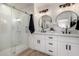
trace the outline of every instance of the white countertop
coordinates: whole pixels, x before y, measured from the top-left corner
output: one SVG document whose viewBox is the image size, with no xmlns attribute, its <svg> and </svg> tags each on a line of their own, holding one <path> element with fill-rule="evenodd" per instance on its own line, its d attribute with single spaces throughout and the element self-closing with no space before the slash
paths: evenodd
<svg viewBox="0 0 79 59">
<path fill-rule="evenodd" d="M 35 32 L 34 34 L 46 35 L 51 35 L 58 36 L 62 36 L 73 37 L 78 37 L 79 39 L 79 34 L 65 34 L 53 32 L 44 32 L 46 33 L 40 32 Z"/>
</svg>

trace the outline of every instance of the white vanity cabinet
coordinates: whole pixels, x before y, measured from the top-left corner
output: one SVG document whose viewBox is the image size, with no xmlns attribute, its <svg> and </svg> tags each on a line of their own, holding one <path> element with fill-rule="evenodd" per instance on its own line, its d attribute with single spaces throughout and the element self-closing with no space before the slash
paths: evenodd
<svg viewBox="0 0 79 59">
<path fill-rule="evenodd" d="M 67 56 L 68 55 L 67 44 L 69 43 L 65 42 L 58 42 L 58 56 Z"/>
<path fill-rule="evenodd" d="M 61 56 L 79 56 L 79 38 L 75 37 L 65 37 L 61 36 L 63 37 L 60 36 L 58 42 L 58 55 Z"/>
<path fill-rule="evenodd" d="M 71 39 L 71 43 L 68 44 L 70 45 L 69 52 L 69 56 L 79 56 L 79 37 L 74 37 L 72 38 Z"/>
<path fill-rule="evenodd" d="M 29 42 L 30 42 L 29 45 L 30 43 L 30 48 L 43 52 L 49 54 L 47 55 L 52 55 L 56 56 L 57 54 L 57 37 L 50 35 L 44 34 L 46 35 L 42 34 L 34 33 L 36 34 L 33 34 Z"/>
<path fill-rule="evenodd" d="M 70 44 L 70 47 L 69 56 L 79 56 L 79 44 Z"/>
<path fill-rule="evenodd" d="M 58 56 L 79 56 L 79 37 L 77 36 L 70 36 L 65 35 L 61 34 L 63 35 L 58 34 L 60 35 L 56 34 L 57 35 L 51 34 L 44 34 L 38 33 L 34 33 L 31 38 L 30 41 L 30 48 L 43 52 L 49 54 L 47 55 Z"/>
<path fill-rule="evenodd" d="M 68 54 L 68 44 L 67 39 L 68 38 L 64 37 L 59 36 L 58 39 L 59 39 L 58 42 L 58 56 L 67 56 Z"/>
<path fill-rule="evenodd" d="M 45 35 L 45 37 L 44 37 L 46 41 L 45 43 L 46 47 L 45 51 L 46 50 L 45 54 L 46 53 L 50 55 L 56 56 L 57 54 L 57 37 L 52 35 Z"/>
<path fill-rule="evenodd" d="M 34 35 L 34 39 L 36 39 L 34 41 L 35 45 L 35 49 L 42 52 L 45 52 L 45 43 L 44 36 L 42 35 Z"/>
<path fill-rule="evenodd" d="M 45 52 L 45 43 L 44 36 L 42 35 L 37 34 L 33 34 L 31 37 L 30 41 L 29 39 L 29 44 L 30 48 L 43 52 Z"/>
</svg>

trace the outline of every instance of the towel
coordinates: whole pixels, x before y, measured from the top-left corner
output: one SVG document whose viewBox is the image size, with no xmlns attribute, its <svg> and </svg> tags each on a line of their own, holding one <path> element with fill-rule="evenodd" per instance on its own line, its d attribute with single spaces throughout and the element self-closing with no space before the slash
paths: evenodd
<svg viewBox="0 0 79 59">
<path fill-rule="evenodd" d="M 77 23 L 75 22 L 76 18 L 73 22 L 72 19 L 72 15 L 70 18 L 71 22 L 70 20 L 70 27 L 72 27 Z"/>
<path fill-rule="evenodd" d="M 73 21 L 71 22 L 70 23 L 70 27 L 72 27 L 77 23 Z"/>
<path fill-rule="evenodd" d="M 77 20 L 77 24 L 75 29 L 78 30 L 79 30 L 79 20 Z"/>
<path fill-rule="evenodd" d="M 33 15 L 32 13 L 30 16 L 29 28 L 30 32 L 33 33 L 34 33 L 35 29 L 34 26 Z"/>
</svg>

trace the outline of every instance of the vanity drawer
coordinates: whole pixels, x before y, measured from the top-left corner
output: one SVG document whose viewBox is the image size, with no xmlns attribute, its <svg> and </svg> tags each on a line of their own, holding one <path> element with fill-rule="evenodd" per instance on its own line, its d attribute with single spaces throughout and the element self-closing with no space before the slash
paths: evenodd
<svg viewBox="0 0 79 59">
<path fill-rule="evenodd" d="M 46 42 L 46 47 L 54 47 L 54 43 L 52 42 Z"/>
<path fill-rule="evenodd" d="M 47 54 L 52 55 L 53 55 L 53 52 L 55 52 L 51 50 L 47 50 Z"/>
<path fill-rule="evenodd" d="M 47 35 L 45 37 L 46 40 L 55 41 L 57 37 L 55 36 L 49 35 L 51 36 Z"/>
<path fill-rule="evenodd" d="M 53 39 L 55 37 L 51 36 L 45 36 L 46 39 Z"/>
<path fill-rule="evenodd" d="M 45 40 L 47 41 L 45 42 L 49 44 L 54 42 L 54 40 L 52 39 L 46 38 Z"/>
<path fill-rule="evenodd" d="M 46 46 L 51 46 L 52 47 L 56 46 L 57 42 L 57 41 L 50 40 L 46 40 Z"/>
<path fill-rule="evenodd" d="M 46 49 L 46 53 L 50 55 L 53 55 L 54 51 L 54 47 L 49 47 L 47 48 Z"/>
<path fill-rule="evenodd" d="M 52 36 L 50 36 L 46 38 L 50 39 L 53 39 L 55 37 Z"/>
<path fill-rule="evenodd" d="M 53 46 L 53 43 L 49 42 L 48 41 L 48 45 Z"/>
</svg>

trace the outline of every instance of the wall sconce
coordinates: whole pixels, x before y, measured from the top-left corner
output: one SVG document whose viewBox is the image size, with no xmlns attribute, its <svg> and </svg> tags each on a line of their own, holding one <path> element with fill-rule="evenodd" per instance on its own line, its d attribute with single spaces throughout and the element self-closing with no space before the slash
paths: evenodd
<svg viewBox="0 0 79 59">
<path fill-rule="evenodd" d="M 68 7 L 75 4 L 76 3 L 66 3 L 58 6 L 61 8 Z"/>
<path fill-rule="evenodd" d="M 39 13 L 44 13 L 48 11 L 48 9 L 44 9 L 44 10 L 39 11 Z"/>
</svg>

